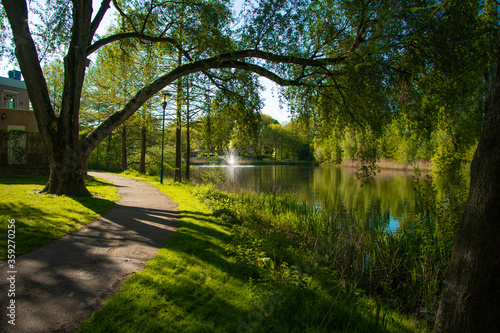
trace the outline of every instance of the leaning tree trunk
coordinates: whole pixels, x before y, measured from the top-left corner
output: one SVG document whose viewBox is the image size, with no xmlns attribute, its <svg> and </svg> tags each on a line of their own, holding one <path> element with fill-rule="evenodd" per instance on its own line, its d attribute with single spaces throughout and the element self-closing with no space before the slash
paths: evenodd
<svg viewBox="0 0 500 333">
<path fill-rule="evenodd" d="M 434 332 L 498 332 L 500 325 L 500 65 L 500 53 L 499 55 L 491 102 L 487 110 L 482 134 L 471 165 L 471 177 L 469 194 L 463 219 L 458 231 L 454 246 L 451 262 L 448 269 L 435 326 Z"/>
</svg>

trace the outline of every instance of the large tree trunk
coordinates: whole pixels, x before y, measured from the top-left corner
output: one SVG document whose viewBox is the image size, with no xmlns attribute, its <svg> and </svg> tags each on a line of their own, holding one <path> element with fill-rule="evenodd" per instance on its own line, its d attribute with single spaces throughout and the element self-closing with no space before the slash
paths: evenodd
<svg viewBox="0 0 500 333">
<path fill-rule="evenodd" d="M 29 30 L 27 5 L 25 1 L 17 1 L 7 0 L 2 2 L 6 11 L 12 30 L 16 47 L 16 55 L 25 80 L 28 92 L 50 163 L 50 176 L 48 184 L 43 191 L 53 194 L 62 194 L 80 196 L 90 195 L 84 184 L 85 165 L 88 155 L 78 153 L 79 118 L 80 100 L 85 72 L 86 50 L 91 41 L 90 22 L 92 15 L 92 1 L 84 0 L 74 3 L 73 10 L 73 16 L 72 35 L 64 61 L 65 74 L 64 79 L 64 91 L 62 97 L 60 114 L 56 115 L 51 103 L 45 79 L 40 65 L 37 51 Z"/>
<path fill-rule="evenodd" d="M 499 57 L 490 105 L 487 111 L 482 134 L 471 165 L 471 174 L 470 189 L 465 213 L 455 241 L 451 262 L 448 269 L 434 331 L 439 332 L 498 332 L 500 325 L 500 88 L 500 57 Z"/>
<path fill-rule="evenodd" d="M 85 169 L 87 158 L 73 150 L 68 144 L 66 147 L 57 151 L 50 164 L 50 177 L 48 182 L 42 192 L 59 195 L 78 196 L 91 196 L 90 192 L 86 188 L 84 179 L 87 171 Z"/>
<path fill-rule="evenodd" d="M 87 189 L 84 180 L 85 174 L 86 174 L 84 165 L 80 165 L 72 167 L 68 167 L 61 163 L 53 162 L 50 168 L 50 176 L 49 181 L 42 192 L 58 195 L 77 196 L 81 197 L 86 196 L 90 196 L 91 194 Z"/>
</svg>

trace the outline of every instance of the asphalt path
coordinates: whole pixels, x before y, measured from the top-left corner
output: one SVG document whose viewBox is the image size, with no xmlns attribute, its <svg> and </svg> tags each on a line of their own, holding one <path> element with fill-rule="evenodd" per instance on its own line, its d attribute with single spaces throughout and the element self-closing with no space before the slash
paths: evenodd
<svg viewBox="0 0 500 333">
<path fill-rule="evenodd" d="M 177 205 L 169 198 L 150 185 L 124 177 L 103 173 L 92 172 L 88 174 L 111 181 L 117 188 L 121 199 L 115 205 L 108 214 L 74 232 L 26 254 L 17 256 L 14 271 L 9 268 L 6 261 L 0 262 L 0 332 L 72 332 L 76 330 L 80 322 L 88 317 L 101 306 L 104 297 L 115 292 L 124 280 L 135 271 L 142 270 L 147 261 L 155 256 L 157 252 L 177 229 L 175 222 L 178 218 Z M 12 320 L 12 313 L 15 314 L 15 326 L 8 323 Z M 15 296 L 10 295 L 13 286 L 15 290 Z M 11 300 L 15 300 L 13 312 Z"/>
</svg>

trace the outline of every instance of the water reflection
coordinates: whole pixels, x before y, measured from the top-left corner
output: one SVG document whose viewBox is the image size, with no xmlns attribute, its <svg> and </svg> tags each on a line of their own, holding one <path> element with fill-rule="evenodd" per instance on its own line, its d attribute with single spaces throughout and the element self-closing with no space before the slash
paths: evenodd
<svg viewBox="0 0 500 333">
<path fill-rule="evenodd" d="M 334 212 L 343 211 L 350 211 L 369 228 L 387 228 L 394 231 L 401 227 L 409 226 L 410 220 L 415 214 L 415 203 L 414 174 L 410 172 L 383 170 L 375 177 L 375 181 L 367 184 L 361 183 L 355 176 L 355 169 L 335 167 L 285 166 L 272 166 L 242 167 L 237 166 L 222 168 L 228 183 L 256 191 L 288 191 L 295 195 L 297 200 L 320 206 L 324 209 Z"/>
</svg>

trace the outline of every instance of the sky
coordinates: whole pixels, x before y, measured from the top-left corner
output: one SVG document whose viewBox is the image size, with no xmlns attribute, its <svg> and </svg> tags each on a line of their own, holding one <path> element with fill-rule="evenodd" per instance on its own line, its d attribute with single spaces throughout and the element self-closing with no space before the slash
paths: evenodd
<svg viewBox="0 0 500 333">
<path fill-rule="evenodd" d="M 277 90 L 277 85 L 266 78 L 261 78 L 260 81 L 264 89 L 261 93 L 261 97 L 263 102 L 262 114 L 266 114 L 279 121 L 283 125 L 289 121 L 289 114 L 287 105 L 280 106 Z M 7 77 L 8 75 L 8 71 L 14 69 L 19 69 L 19 65 L 9 63 L 3 60 L 0 60 L 0 76 Z M 111 10 L 109 9 L 103 22 L 98 30 L 98 34 L 106 31 L 107 27 L 110 23 L 112 15 Z M 234 7 L 235 11 L 240 11 L 244 0 L 235 0 Z M 96 12 L 99 7 L 100 0 L 93 0 L 93 7 Z"/>
</svg>

